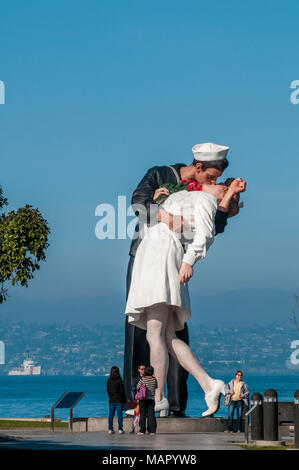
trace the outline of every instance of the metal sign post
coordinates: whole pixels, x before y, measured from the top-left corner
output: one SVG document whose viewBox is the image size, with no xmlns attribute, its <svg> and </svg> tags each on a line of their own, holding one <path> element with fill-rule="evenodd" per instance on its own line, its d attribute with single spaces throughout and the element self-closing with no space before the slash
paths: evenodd
<svg viewBox="0 0 299 470">
<path fill-rule="evenodd" d="M 70 429 L 72 432 L 73 428 L 73 409 L 85 395 L 88 392 L 65 392 L 59 399 L 51 409 L 51 426 L 53 433 L 54 431 L 54 409 L 57 408 L 69 408 L 70 410 Z"/>
</svg>

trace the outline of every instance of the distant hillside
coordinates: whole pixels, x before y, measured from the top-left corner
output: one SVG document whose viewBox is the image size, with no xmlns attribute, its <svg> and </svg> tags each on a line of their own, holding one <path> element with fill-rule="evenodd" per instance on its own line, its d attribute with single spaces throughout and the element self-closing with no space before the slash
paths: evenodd
<svg viewBox="0 0 299 470">
<path fill-rule="evenodd" d="M 0 321 L 0 339 L 5 343 L 5 364 L 0 366 L 0 375 L 7 375 L 9 370 L 19 365 L 24 360 L 24 353 L 28 348 L 32 357 L 42 368 L 42 373 L 48 375 L 106 375 L 114 364 L 122 369 L 124 360 L 124 325 L 111 327 L 103 325 L 86 326 L 85 324 L 74 325 L 70 321 L 68 325 L 29 323 L 22 322 L 8 323 Z M 231 374 L 233 370 L 240 368 L 246 370 L 246 374 L 298 374 L 299 368 L 297 361 L 299 351 L 291 347 L 292 342 L 299 338 L 293 329 L 281 327 L 274 324 L 268 327 L 245 327 L 241 328 L 231 327 L 208 327 L 190 322 L 189 326 L 190 342 L 193 352 L 205 369 L 209 370 L 211 374 Z"/>
</svg>

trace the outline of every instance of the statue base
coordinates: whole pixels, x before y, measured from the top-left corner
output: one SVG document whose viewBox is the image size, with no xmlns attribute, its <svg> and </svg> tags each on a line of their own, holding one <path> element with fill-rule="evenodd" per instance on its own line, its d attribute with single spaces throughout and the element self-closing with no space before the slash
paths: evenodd
<svg viewBox="0 0 299 470">
<path fill-rule="evenodd" d="M 178 418 L 172 417 L 170 418 L 157 418 L 157 433 L 184 433 L 207 432 L 224 432 L 227 428 L 227 419 L 222 417 L 192 418 Z M 108 431 L 108 417 L 95 417 L 77 418 L 73 417 L 73 432 L 91 432 Z M 131 432 L 133 417 L 125 417 L 123 420 L 123 430 L 127 433 Z M 118 429 L 117 419 L 115 416 L 114 421 L 114 429 L 117 433 Z M 139 426 L 137 425 L 135 432 L 139 432 Z"/>
</svg>

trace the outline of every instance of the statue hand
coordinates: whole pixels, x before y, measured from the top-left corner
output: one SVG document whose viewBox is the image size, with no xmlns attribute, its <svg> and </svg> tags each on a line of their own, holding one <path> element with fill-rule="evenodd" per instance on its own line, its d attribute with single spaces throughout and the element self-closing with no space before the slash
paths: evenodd
<svg viewBox="0 0 299 470">
<path fill-rule="evenodd" d="M 242 178 L 236 178 L 231 184 L 229 188 L 229 192 L 233 194 L 238 194 L 236 193 L 244 192 L 246 188 L 246 180 L 242 180 Z"/>
<path fill-rule="evenodd" d="M 193 274 L 193 268 L 187 263 L 183 262 L 179 273 L 179 281 L 180 283 L 184 283 L 188 282 L 191 278 Z"/>
</svg>

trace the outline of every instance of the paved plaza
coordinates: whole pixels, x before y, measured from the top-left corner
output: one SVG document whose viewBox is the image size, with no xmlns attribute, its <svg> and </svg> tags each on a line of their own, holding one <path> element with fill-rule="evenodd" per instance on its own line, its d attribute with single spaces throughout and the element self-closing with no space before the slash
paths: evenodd
<svg viewBox="0 0 299 470">
<path fill-rule="evenodd" d="M 0 449 L 64 450 L 93 450 L 100 449 L 123 450 L 235 450 L 239 450 L 242 448 L 236 444 L 244 442 L 244 433 L 230 434 L 214 432 L 208 433 L 161 433 L 154 436 L 147 435 L 143 436 L 133 435 L 127 433 L 123 435 L 116 434 L 110 435 L 106 432 L 91 432 L 73 433 L 63 430 L 56 430 L 54 433 L 49 430 L 33 429 L 27 430 L 0 430 Z"/>
</svg>

